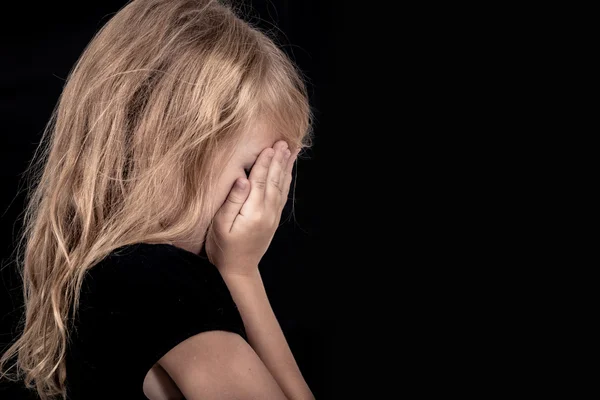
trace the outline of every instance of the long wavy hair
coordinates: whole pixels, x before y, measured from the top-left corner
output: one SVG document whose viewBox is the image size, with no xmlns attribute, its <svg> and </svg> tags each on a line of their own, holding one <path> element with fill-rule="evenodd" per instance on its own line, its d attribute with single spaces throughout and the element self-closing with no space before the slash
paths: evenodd
<svg viewBox="0 0 600 400">
<path fill-rule="evenodd" d="M 25 310 L 21 333 L 0 359 L 0 371 L 4 378 L 22 380 L 43 399 L 66 398 L 66 372 L 65 357 L 71 324 L 78 306 L 80 289 L 85 273 L 117 247 L 140 242 L 167 243 L 192 235 L 198 221 L 209 223 L 214 211 L 211 200 L 220 171 L 231 156 L 243 133 L 258 119 L 266 118 L 292 149 L 311 147 L 313 116 L 303 74 L 277 45 L 275 37 L 244 20 L 238 6 L 214 0 L 135 0 L 127 3 L 96 34 L 72 69 L 26 173 L 28 192 L 23 226 L 18 238 L 15 258 L 22 275 Z"/>
</svg>

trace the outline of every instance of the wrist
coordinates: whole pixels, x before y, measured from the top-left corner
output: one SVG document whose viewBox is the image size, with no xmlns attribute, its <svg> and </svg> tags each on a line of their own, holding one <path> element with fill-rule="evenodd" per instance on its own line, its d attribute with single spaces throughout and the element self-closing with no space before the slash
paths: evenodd
<svg viewBox="0 0 600 400">
<path fill-rule="evenodd" d="M 238 271 L 234 270 L 227 270 L 227 268 L 220 269 L 221 275 L 226 282 L 245 281 L 262 281 L 258 266 L 247 270 L 243 272 Z"/>
<path fill-rule="evenodd" d="M 241 273 L 235 273 L 223 274 L 222 277 L 240 311 L 247 306 L 249 299 L 253 299 L 250 304 L 256 305 L 256 299 L 266 297 L 266 291 L 259 271 L 257 268 L 254 272 Z"/>
</svg>

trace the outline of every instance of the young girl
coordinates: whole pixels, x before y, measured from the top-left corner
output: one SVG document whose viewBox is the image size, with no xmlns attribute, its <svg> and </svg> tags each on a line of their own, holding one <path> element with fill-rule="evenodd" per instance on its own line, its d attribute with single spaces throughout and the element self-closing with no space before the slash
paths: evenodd
<svg viewBox="0 0 600 400">
<path fill-rule="evenodd" d="M 294 161 L 301 150 L 311 145 L 312 115 L 304 83 L 297 69 L 270 37 L 237 16 L 236 10 L 215 0 L 133 0 L 120 10 L 94 37 L 71 72 L 43 138 L 31 175 L 35 189 L 30 193 L 18 258 L 23 267 L 26 312 L 23 332 L 1 358 L 2 373 L 17 365 L 18 376 L 43 399 L 59 397 L 73 399 L 308 399 L 314 397 L 301 374 L 269 304 L 258 266 L 272 239 L 288 197 Z"/>
</svg>

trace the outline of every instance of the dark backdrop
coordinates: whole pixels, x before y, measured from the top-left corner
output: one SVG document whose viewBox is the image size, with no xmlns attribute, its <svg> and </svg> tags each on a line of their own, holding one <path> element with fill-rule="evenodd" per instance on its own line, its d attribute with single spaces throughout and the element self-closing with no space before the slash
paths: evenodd
<svg viewBox="0 0 600 400">
<path fill-rule="evenodd" d="M 334 23 L 336 13 L 331 2 L 320 0 L 287 1 L 283 0 L 245 1 L 253 10 L 253 20 L 263 27 L 277 30 L 280 44 L 307 76 L 311 101 L 316 117 L 314 146 L 305 159 L 299 160 L 296 191 L 295 222 L 289 221 L 279 229 L 260 267 L 272 305 L 302 372 L 317 398 L 332 398 L 331 377 L 334 369 L 330 350 L 333 340 L 331 289 L 327 274 L 328 268 L 321 253 L 325 248 L 324 241 L 334 239 L 324 235 L 322 222 L 327 218 L 324 205 L 328 200 L 324 194 L 327 188 L 325 175 L 322 170 L 325 153 L 331 151 L 333 126 L 327 112 L 332 107 L 335 96 L 331 83 L 334 75 Z M 0 342 L 3 346 L 12 339 L 22 312 L 20 283 L 11 256 L 14 249 L 16 233 L 20 229 L 24 200 L 24 188 L 21 176 L 31 158 L 58 98 L 69 71 L 95 33 L 125 2 L 115 0 L 99 2 L 75 2 L 59 1 L 46 4 L 7 4 L 3 17 L 8 24 L 2 26 L 1 46 L 0 103 L 2 130 L 0 142 L 2 182 L 0 205 L 0 248 L 2 259 L 0 294 Z M 31 398 L 19 385 L 0 383 L 0 397 L 8 399 Z M 286 207 L 284 218 L 290 213 Z"/>
</svg>

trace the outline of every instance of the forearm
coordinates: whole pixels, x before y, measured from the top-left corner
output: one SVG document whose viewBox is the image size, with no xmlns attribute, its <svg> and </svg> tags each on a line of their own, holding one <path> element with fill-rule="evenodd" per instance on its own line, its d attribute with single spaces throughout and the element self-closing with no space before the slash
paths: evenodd
<svg viewBox="0 0 600 400">
<path fill-rule="evenodd" d="M 255 276 L 222 275 L 241 314 L 246 330 L 249 343 L 264 363 L 288 398 L 293 399 L 314 399 L 313 395 L 305 381 L 299 369 L 278 322 L 268 299 L 260 273 L 257 268 Z"/>
</svg>

